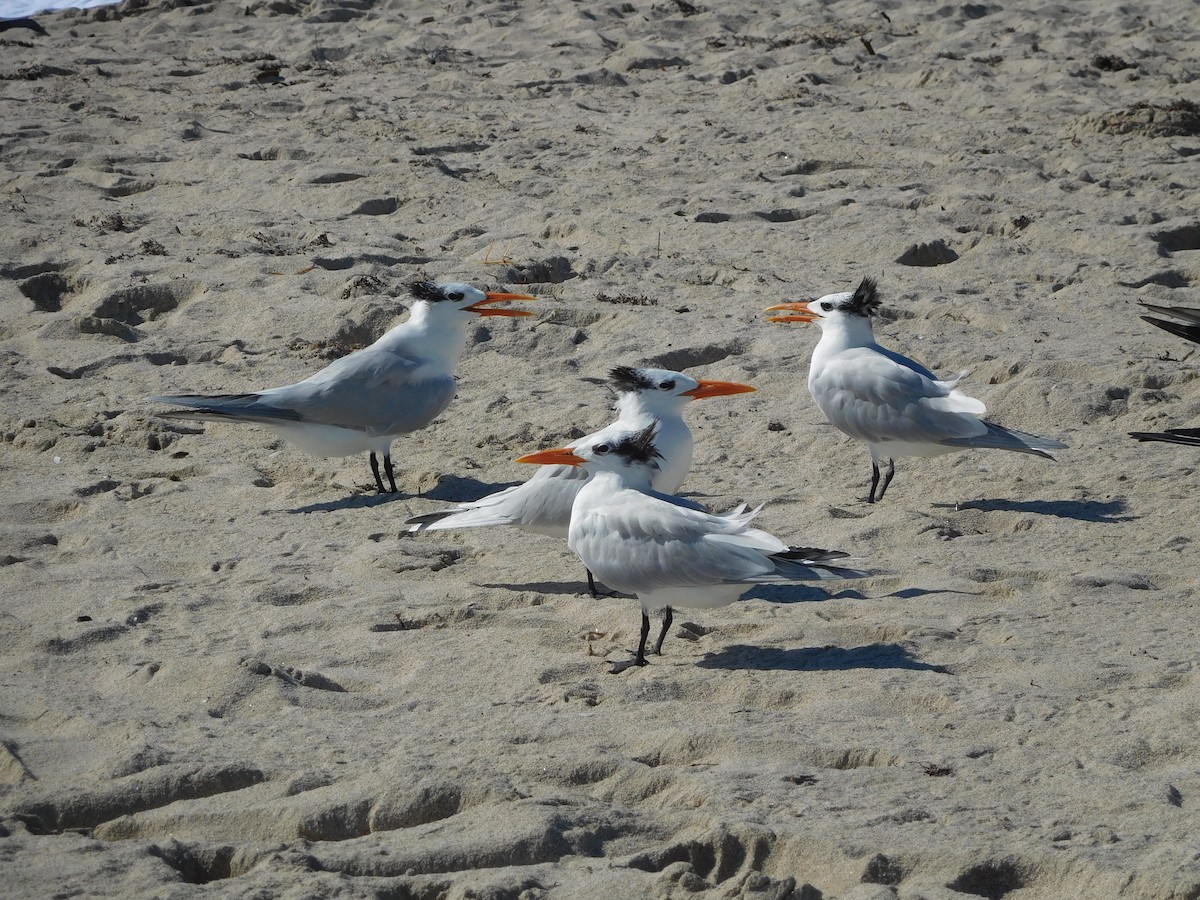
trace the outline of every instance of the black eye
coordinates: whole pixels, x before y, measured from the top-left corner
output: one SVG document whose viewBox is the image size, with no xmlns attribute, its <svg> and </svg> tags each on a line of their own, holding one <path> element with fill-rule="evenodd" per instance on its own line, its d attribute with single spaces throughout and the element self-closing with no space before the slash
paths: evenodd
<svg viewBox="0 0 1200 900">
<path fill-rule="evenodd" d="M 607 454 L 610 450 L 609 446 L 605 444 L 600 444 L 595 447 L 594 450 L 595 453 L 601 455 Z"/>
<path fill-rule="evenodd" d="M 821 309 L 825 311 L 831 311 L 833 308 L 833 304 L 829 302 L 822 302 L 821 305 Z"/>
<path fill-rule="evenodd" d="M 675 388 L 675 380 L 670 380 L 660 383 L 660 389 L 664 391 L 669 391 Z"/>
<path fill-rule="evenodd" d="M 464 299 L 464 293 L 456 291 L 454 292 L 450 292 L 446 295 L 448 299 L 454 301 L 458 301 Z"/>
</svg>

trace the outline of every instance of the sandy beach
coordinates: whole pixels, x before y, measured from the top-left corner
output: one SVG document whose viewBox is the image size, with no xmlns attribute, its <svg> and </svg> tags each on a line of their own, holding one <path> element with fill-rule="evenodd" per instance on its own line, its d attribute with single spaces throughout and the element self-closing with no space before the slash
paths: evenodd
<svg viewBox="0 0 1200 900">
<path fill-rule="evenodd" d="M 53 13 L 0 33 L 0 466 L 0 879 L 5 897 L 485 898 L 503 900 L 713 897 L 782 900 L 1189 898 L 1200 896 L 1200 633 L 1198 448 L 1135 442 L 1126 433 L 1200 426 L 1200 348 L 1141 321 L 1139 302 L 1200 307 L 1200 19 L 1191 0 L 1075 7 L 1020 0 L 957 4 L 513 0 L 253 0 L 247 3 L 128 0 L 114 7 Z M 586 379 L 640 363 L 754 385 L 757 392 L 691 404 L 696 459 L 681 493 L 716 510 L 766 502 L 756 524 L 792 543 L 847 550 L 872 577 L 854 582 L 758 586 L 730 607 L 679 613 L 660 657 L 613 676 L 638 644 L 637 600 L 587 594 L 583 567 L 562 541 L 512 528 L 407 534 L 403 521 L 529 478 L 516 456 L 568 442 L 611 421 L 611 395 Z M 250 391 L 297 381 L 404 320 L 410 282 L 430 278 L 535 294 L 534 318 L 478 320 L 458 367 L 458 397 L 431 426 L 393 446 L 399 494 L 377 495 L 365 456 L 316 459 L 257 427 L 164 420 L 155 394 Z M 1055 462 L 992 450 L 900 461 L 884 502 L 868 505 L 869 452 L 827 423 L 805 386 L 817 326 L 767 323 L 766 306 L 852 289 L 866 275 L 880 283 L 879 341 L 961 382 L 1000 424 L 1066 441 Z"/>
</svg>

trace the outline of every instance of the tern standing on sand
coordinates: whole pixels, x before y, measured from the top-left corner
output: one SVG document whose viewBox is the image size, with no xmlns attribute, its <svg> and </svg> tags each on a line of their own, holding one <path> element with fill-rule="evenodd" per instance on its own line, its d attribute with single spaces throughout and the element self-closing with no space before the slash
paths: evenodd
<svg viewBox="0 0 1200 900">
<path fill-rule="evenodd" d="M 471 316 L 522 316 L 531 314 L 520 310 L 492 308 L 491 304 L 512 300 L 532 300 L 531 295 L 481 291 L 467 284 L 418 282 L 409 288 L 415 300 L 408 319 L 365 348 L 338 359 L 324 369 L 298 383 L 252 393 L 215 395 L 175 395 L 155 397 L 151 400 L 189 408 L 161 414 L 172 419 L 245 422 L 261 425 L 316 457 L 338 457 L 369 451 L 371 467 L 379 493 L 385 492 L 376 454 L 382 455 L 391 492 L 397 492 L 390 450 L 393 439 L 425 427 L 449 405 L 456 390 L 454 371 L 466 341 Z"/>
<path fill-rule="evenodd" d="M 868 444 L 873 467 L 868 503 L 882 499 L 895 473 L 894 458 L 913 456 L 933 456 L 971 448 L 1003 449 L 1054 459 L 1047 451 L 1067 447 L 1063 442 L 1005 428 L 980 418 L 987 410 L 983 403 L 955 389 L 962 376 L 942 381 L 922 365 L 875 343 L 870 316 L 881 306 L 875 280 L 865 277 L 855 290 L 827 295 L 810 302 L 790 302 L 771 307 L 767 310 L 790 310 L 791 315 L 771 317 L 774 322 L 817 322 L 823 333 L 812 355 L 808 382 L 810 393 L 830 422 L 846 434 Z M 880 461 L 887 459 L 887 471 L 880 485 Z"/>
<path fill-rule="evenodd" d="M 663 623 L 654 652 L 660 653 L 675 607 L 714 608 L 731 603 L 754 584 L 864 577 L 866 573 L 830 564 L 848 556 L 843 552 L 789 546 L 769 533 L 748 526 L 759 510 L 742 507 L 724 515 L 713 515 L 684 500 L 654 491 L 650 485 L 661 458 L 655 446 L 655 424 L 641 430 L 523 456 L 517 462 L 581 467 L 591 475 L 575 497 L 568 536 L 569 546 L 604 583 L 619 591 L 635 594 L 643 607 L 640 641 L 633 665 L 644 666 L 650 611 L 663 610 Z"/>
</svg>

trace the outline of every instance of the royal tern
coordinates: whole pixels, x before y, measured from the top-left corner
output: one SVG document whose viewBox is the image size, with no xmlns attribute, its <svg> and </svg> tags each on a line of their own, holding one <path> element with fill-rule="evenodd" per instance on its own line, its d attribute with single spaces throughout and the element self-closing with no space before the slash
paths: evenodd
<svg viewBox="0 0 1200 900">
<path fill-rule="evenodd" d="M 942 381 L 922 365 L 875 343 L 870 318 L 880 305 L 875 280 L 865 277 L 856 290 L 826 295 L 814 301 L 778 304 L 767 310 L 791 310 L 792 315 L 770 317 L 777 322 L 817 322 L 823 333 L 812 354 L 808 384 L 812 396 L 831 423 L 849 436 L 868 443 L 873 467 L 868 503 L 881 500 L 895 472 L 894 457 L 931 456 L 972 448 L 1009 450 L 1054 459 L 1047 451 L 1067 447 L 1063 442 L 1005 428 L 980 418 L 986 410 L 985 404 L 955 389 L 962 376 Z M 880 486 L 880 460 L 886 459 L 889 466 Z"/>
<path fill-rule="evenodd" d="M 160 414 L 174 419 L 246 422 L 260 425 L 318 457 L 339 457 L 367 451 L 378 491 L 385 492 L 376 454 L 382 455 L 391 491 L 397 492 L 390 451 L 394 438 L 424 428 L 450 404 L 455 392 L 454 368 L 465 345 L 471 316 L 525 316 L 531 313 L 490 305 L 511 300 L 534 300 L 527 294 L 481 291 L 468 284 L 419 282 L 409 286 L 414 300 L 409 317 L 371 345 L 339 359 L 307 379 L 291 385 L 251 393 L 214 395 L 173 395 L 150 398 L 154 401 L 189 408 Z"/>
<path fill-rule="evenodd" d="M 1174 306 L 1166 307 L 1145 303 L 1141 304 L 1147 310 L 1179 320 L 1178 322 L 1147 316 L 1140 316 L 1143 320 L 1171 333 L 1196 343 L 1200 343 L 1200 308 Z"/>
<path fill-rule="evenodd" d="M 606 440 L 613 435 L 637 431 L 651 424 L 657 424 L 656 446 L 660 455 L 658 468 L 653 472 L 652 488 L 668 494 L 676 492 L 690 469 L 693 450 L 693 435 L 681 416 L 686 405 L 693 400 L 755 391 L 753 387 L 732 382 L 699 380 L 677 371 L 619 366 L 611 370 L 608 383 L 617 395 L 618 418 L 610 425 L 579 440 L 577 444 Z M 588 474 L 573 465 L 541 467 L 528 481 L 453 508 L 410 518 L 406 523 L 412 531 L 512 525 L 528 531 L 567 538 L 572 505 Z M 588 572 L 589 589 L 595 594 L 594 577 Z"/>
<path fill-rule="evenodd" d="M 642 625 L 635 665 L 646 665 L 645 650 L 650 627 L 649 611 L 664 610 L 663 624 L 654 651 L 659 654 L 676 607 L 713 608 L 733 602 L 754 584 L 861 577 L 867 573 L 833 565 L 833 561 L 848 558 L 844 552 L 789 546 L 768 533 L 748 526 L 760 508 L 748 511 L 744 505 L 724 515 L 712 515 L 691 502 L 653 490 L 653 478 L 663 459 L 656 446 L 654 422 L 639 431 L 617 434 L 523 456 L 517 462 L 580 467 L 590 475 L 574 499 L 568 537 L 569 546 L 606 585 L 637 596 L 642 606 Z"/>
</svg>

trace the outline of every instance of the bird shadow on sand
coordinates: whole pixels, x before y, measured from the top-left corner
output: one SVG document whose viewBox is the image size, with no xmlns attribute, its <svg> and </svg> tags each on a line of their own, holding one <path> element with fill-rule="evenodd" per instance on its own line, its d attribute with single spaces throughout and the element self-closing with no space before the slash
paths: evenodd
<svg viewBox="0 0 1200 900">
<path fill-rule="evenodd" d="M 352 494 L 337 500 L 315 503 L 287 510 L 294 514 L 343 511 L 348 509 L 371 508 L 402 500 L 421 499 L 449 503 L 471 502 L 518 483 L 491 484 L 452 475 L 444 475 L 432 491 L 418 494 L 392 493 L 379 494 L 375 493 Z"/>
<path fill-rule="evenodd" d="M 832 591 L 796 583 L 773 585 L 758 585 L 742 595 L 741 602 L 758 599 L 778 604 L 821 602 L 837 599 L 867 599 L 866 595 L 855 589 Z"/>
<path fill-rule="evenodd" d="M 900 644 L 882 643 L 849 648 L 832 646 L 785 649 L 758 647 L 747 645 L 733 645 L 709 655 L 695 664 L 699 667 L 715 669 L 778 671 L 842 671 L 858 669 L 898 669 L 953 674 L 947 667 L 922 662 L 916 659 Z"/>
<path fill-rule="evenodd" d="M 980 591 L 970 591 L 954 590 L 943 588 L 936 588 L 930 589 L 913 587 L 903 589 L 881 596 L 889 598 L 893 597 L 901 599 L 911 599 L 930 595 L 943 594 L 954 594 L 966 596 L 983 596 L 984 592 Z"/>
<path fill-rule="evenodd" d="M 936 507 L 960 510 L 972 509 L 987 512 L 1014 512 L 1050 516 L 1099 523 L 1121 523 L 1137 520 L 1137 516 L 1123 515 L 1128 505 L 1122 500 L 1100 501 L 1076 501 L 1072 500 L 1050 501 L 1042 500 L 1018 501 L 1003 499 L 982 499 L 953 504 L 932 504 Z"/>
<path fill-rule="evenodd" d="M 451 503 L 464 503 L 473 502 L 491 494 L 517 485 L 523 482 L 512 482 L 495 484 L 485 483 L 472 478 L 465 478 L 450 474 L 441 475 L 436 486 L 431 490 L 420 495 L 423 499 Z"/>
<path fill-rule="evenodd" d="M 571 581 L 564 581 L 560 582 L 550 581 L 519 583 L 477 583 L 476 587 L 491 589 L 500 589 L 518 592 L 533 592 L 563 596 L 580 595 L 589 595 L 589 590 L 586 582 L 582 580 L 577 582 Z M 632 595 L 627 595 L 613 592 L 598 584 L 600 598 L 633 599 Z"/>
<path fill-rule="evenodd" d="M 381 494 L 375 493 L 367 494 L 352 494 L 336 500 L 320 502 L 294 508 L 286 511 L 292 514 L 304 514 L 318 512 L 333 512 L 353 509 L 372 508 L 386 505 L 401 499 L 406 499 L 406 495 L 399 493 L 394 494 L 390 493 Z"/>
<path fill-rule="evenodd" d="M 326 500 L 322 503 L 312 503 L 287 510 L 295 516 L 304 512 L 337 512 L 350 509 L 372 509 L 376 506 L 385 506 L 398 500 L 406 499 L 406 494 L 398 493 L 353 493 L 335 500 Z"/>
</svg>

